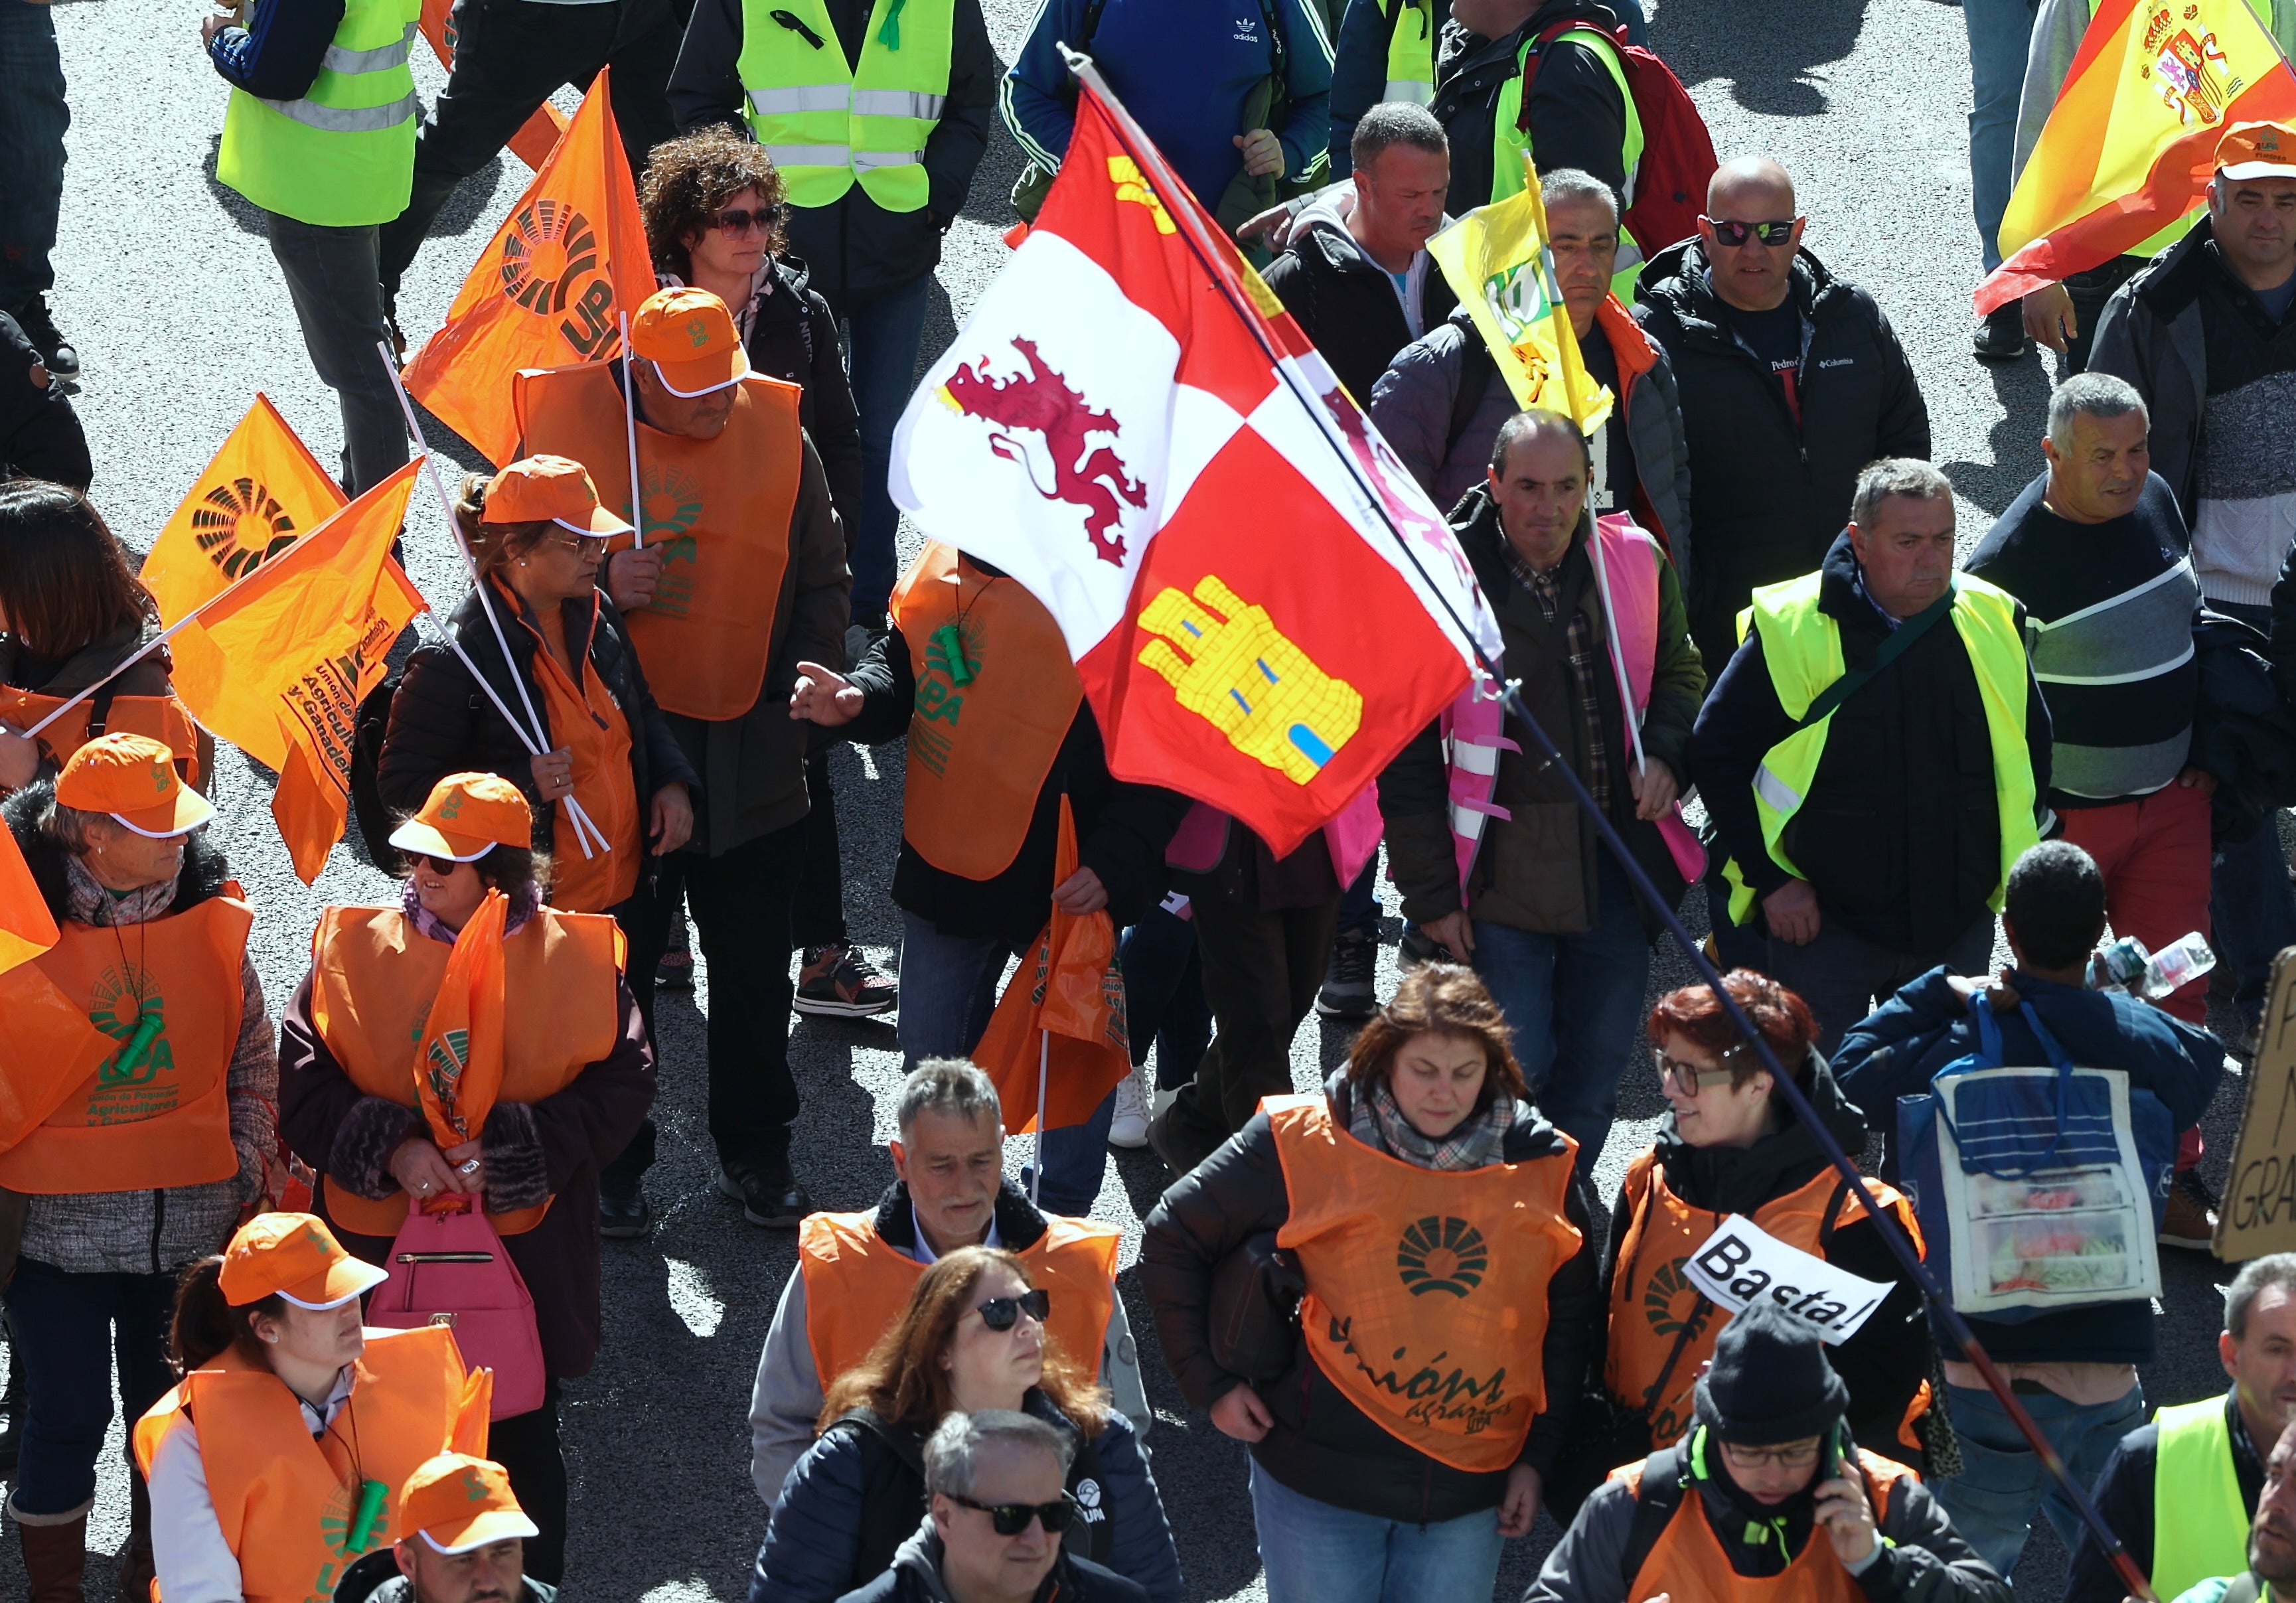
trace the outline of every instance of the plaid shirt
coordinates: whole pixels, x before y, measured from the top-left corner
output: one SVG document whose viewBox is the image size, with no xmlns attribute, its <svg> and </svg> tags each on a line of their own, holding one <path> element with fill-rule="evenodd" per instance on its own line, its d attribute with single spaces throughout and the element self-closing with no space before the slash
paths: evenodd
<svg viewBox="0 0 2296 1603">
<path fill-rule="evenodd" d="M 1602 667 L 1595 626 L 1583 610 L 1573 609 L 1566 624 L 1566 651 L 1575 702 L 1579 710 L 1584 758 L 1578 773 L 1597 806 L 1608 814 L 1611 801 L 1611 765 L 1597 691 Z M 1513 576 L 1529 591 L 1547 624 L 1555 625 L 1562 604 L 1558 583 L 1561 563 L 1544 574 L 1531 568 L 1509 540 L 1501 541 Z"/>
</svg>

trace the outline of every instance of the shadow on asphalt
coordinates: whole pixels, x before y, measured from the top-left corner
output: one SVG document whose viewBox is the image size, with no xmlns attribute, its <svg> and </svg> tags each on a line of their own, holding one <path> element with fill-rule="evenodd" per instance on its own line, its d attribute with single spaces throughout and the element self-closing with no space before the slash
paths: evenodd
<svg viewBox="0 0 2296 1603">
<path fill-rule="evenodd" d="M 1727 78 L 1734 99 L 1750 110 L 1768 116 L 1817 117 L 1830 109 L 1821 69 L 1848 57 L 1856 45 L 1867 8 L 1866 0 L 1809 0 L 1805 4 L 1778 6 L 1663 4 L 1651 19 L 1651 46 L 1688 86 Z"/>
</svg>

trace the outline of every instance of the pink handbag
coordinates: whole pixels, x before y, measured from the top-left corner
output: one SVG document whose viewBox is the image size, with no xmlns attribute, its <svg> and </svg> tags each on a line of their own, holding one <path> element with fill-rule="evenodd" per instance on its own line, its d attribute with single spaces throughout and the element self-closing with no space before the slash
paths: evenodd
<svg viewBox="0 0 2296 1603">
<path fill-rule="evenodd" d="M 438 1212 L 412 1208 L 390 1252 L 387 1280 L 369 1304 L 367 1323 L 397 1329 L 440 1323 L 451 1328 L 466 1368 L 493 1370 L 491 1419 L 499 1419 L 537 1410 L 544 1401 L 545 1375 L 532 1296 L 489 1220 L 468 1202 L 450 1202 Z"/>
</svg>

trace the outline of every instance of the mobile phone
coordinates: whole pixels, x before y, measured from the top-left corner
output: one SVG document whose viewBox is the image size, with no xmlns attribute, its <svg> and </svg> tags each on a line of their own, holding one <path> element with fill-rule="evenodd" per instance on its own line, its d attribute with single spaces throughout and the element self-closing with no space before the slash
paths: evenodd
<svg viewBox="0 0 2296 1603">
<path fill-rule="evenodd" d="M 1816 1475 L 1812 1485 L 1820 1485 L 1839 1476 L 1841 1470 L 1841 1426 L 1837 1422 L 1823 1437 Z"/>
</svg>

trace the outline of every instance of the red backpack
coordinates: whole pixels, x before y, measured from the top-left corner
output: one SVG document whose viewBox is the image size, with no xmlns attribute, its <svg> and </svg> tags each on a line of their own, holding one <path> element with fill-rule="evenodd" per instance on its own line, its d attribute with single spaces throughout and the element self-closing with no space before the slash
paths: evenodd
<svg viewBox="0 0 2296 1603">
<path fill-rule="evenodd" d="M 1605 31 L 1583 20 L 1562 22 L 1543 31 L 1538 40 L 1543 62 L 1546 46 L 1557 37 L 1573 31 L 1604 33 L 1617 47 L 1644 134 L 1644 146 L 1633 182 L 1633 198 L 1621 220 L 1646 258 L 1696 233 L 1709 183 L 1719 166 L 1710 135 L 1691 95 L 1665 61 L 1646 48 L 1627 44 L 1625 28 Z M 1529 95 L 1526 88 L 1521 116 L 1528 118 Z"/>
</svg>

